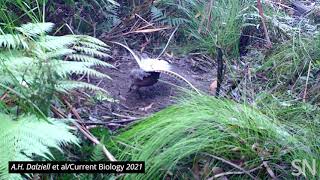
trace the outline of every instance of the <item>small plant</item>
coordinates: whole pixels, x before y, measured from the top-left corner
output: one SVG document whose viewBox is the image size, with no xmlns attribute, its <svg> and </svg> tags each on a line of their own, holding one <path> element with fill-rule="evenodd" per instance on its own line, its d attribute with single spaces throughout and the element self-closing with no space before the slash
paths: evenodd
<svg viewBox="0 0 320 180">
<path fill-rule="evenodd" d="M 13 29 L 11 34 L 1 33 L 0 38 L 0 91 L 1 95 L 0 104 L 2 108 L 0 111 L 0 143 L 1 147 L 0 152 L 0 179 L 20 179 L 21 175 L 8 175 L 7 161 L 18 160 L 49 159 L 53 159 L 49 149 L 54 148 L 61 150 L 60 146 L 69 143 L 78 143 L 78 139 L 70 132 L 70 128 L 66 120 L 49 118 L 53 116 L 51 109 L 52 104 L 59 105 L 59 94 L 68 94 L 71 90 L 81 88 L 86 88 L 103 92 L 107 94 L 105 90 L 87 83 L 70 80 L 70 75 L 75 75 L 84 74 L 106 78 L 110 77 L 91 68 L 92 67 L 98 65 L 111 67 L 111 65 L 96 58 L 104 58 L 109 57 L 108 52 L 109 50 L 107 45 L 101 41 L 90 36 L 78 35 L 52 36 L 46 34 L 53 29 L 53 23 L 29 23 Z"/>
<path fill-rule="evenodd" d="M 198 51 L 210 53 L 215 53 L 216 47 L 219 47 L 223 49 L 230 55 L 238 55 L 238 48 L 242 25 L 244 24 L 243 17 L 242 15 L 246 12 L 246 10 L 250 5 L 250 1 L 238 1 L 226 0 L 210 1 L 206 3 L 192 0 L 179 3 L 168 0 L 162 0 L 159 4 L 169 9 L 175 9 L 175 16 L 179 16 L 174 21 L 167 17 L 163 12 L 153 8 L 152 12 L 154 19 L 158 19 L 159 22 L 169 21 L 173 24 L 182 24 L 185 28 L 184 33 L 185 37 L 184 41 L 192 41 L 192 46 L 184 46 L 183 48 L 190 49 L 187 51 Z"/>
</svg>

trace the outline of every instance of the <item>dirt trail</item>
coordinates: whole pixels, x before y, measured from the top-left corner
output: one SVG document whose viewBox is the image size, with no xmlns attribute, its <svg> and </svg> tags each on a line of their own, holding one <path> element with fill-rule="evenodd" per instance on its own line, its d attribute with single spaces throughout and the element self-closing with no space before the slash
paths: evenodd
<svg viewBox="0 0 320 180">
<path fill-rule="evenodd" d="M 97 119 L 103 121 L 110 118 L 114 120 L 115 115 L 120 119 L 125 117 L 118 116 L 119 114 L 127 116 L 144 116 L 148 114 L 156 112 L 174 103 L 178 95 L 181 94 L 177 86 L 185 87 L 190 89 L 188 85 L 184 82 L 167 75 L 162 74 L 159 82 L 152 86 L 148 87 L 142 87 L 140 90 L 141 97 L 136 91 L 128 92 L 131 81 L 129 75 L 130 70 L 134 68 L 138 68 L 138 65 L 131 55 L 125 51 L 113 50 L 113 59 L 107 61 L 116 67 L 116 69 L 104 68 L 98 68 L 99 71 L 109 75 L 113 80 L 103 79 L 92 79 L 91 83 L 96 84 L 108 91 L 114 99 L 119 100 L 119 103 L 113 103 L 107 102 L 95 104 L 94 106 L 89 108 L 85 114 L 90 115 L 89 119 Z M 162 59 L 167 60 L 173 66 L 174 72 L 176 72 L 184 77 L 198 89 L 202 91 L 210 93 L 209 90 L 210 83 L 214 80 L 216 72 L 215 67 L 211 64 L 215 63 L 208 63 L 209 59 L 205 59 L 199 56 L 194 56 L 178 58 L 171 58 L 167 56 L 162 57 Z"/>
</svg>

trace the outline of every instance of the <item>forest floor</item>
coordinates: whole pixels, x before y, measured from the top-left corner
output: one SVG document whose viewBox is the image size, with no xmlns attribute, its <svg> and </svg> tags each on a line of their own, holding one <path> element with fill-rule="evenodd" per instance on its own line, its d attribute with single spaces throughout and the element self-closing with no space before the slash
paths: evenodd
<svg viewBox="0 0 320 180">
<path fill-rule="evenodd" d="M 102 123 L 111 120 L 115 123 L 107 123 L 107 126 L 112 129 L 127 123 L 117 124 L 114 119 L 123 120 L 130 122 L 130 119 L 139 119 L 164 108 L 174 103 L 179 95 L 183 94 L 181 90 L 185 88 L 190 89 L 187 83 L 166 74 L 161 74 L 159 82 L 149 87 L 144 87 L 140 88 L 139 92 L 135 91 L 129 91 L 131 81 L 129 74 L 131 70 L 138 67 L 138 66 L 132 55 L 123 50 L 115 49 L 112 52 L 112 59 L 108 60 L 108 63 L 112 64 L 115 68 L 100 67 L 96 69 L 110 76 L 113 80 L 94 78 L 90 79 L 90 83 L 95 84 L 109 92 L 112 98 L 114 98 L 117 102 L 102 101 L 98 103 L 93 103 L 83 108 L 79 109 L 82 115 L 85 119 L 89 119 L 94 122 L 98 122 Z M 181 75 L 185 78 L 198 89 L 202 91 L 213 95 L 213 92 L 209 90 L 210 84 L 216 79 L 216 67 L 213 65 L 212 60 L 205 56 L 198 54 L 182 57 L 169 57 L 169 55 L 165 55 L 160 58 L 169 62 L 173 67 L 173 71 Z"/>
</svg>

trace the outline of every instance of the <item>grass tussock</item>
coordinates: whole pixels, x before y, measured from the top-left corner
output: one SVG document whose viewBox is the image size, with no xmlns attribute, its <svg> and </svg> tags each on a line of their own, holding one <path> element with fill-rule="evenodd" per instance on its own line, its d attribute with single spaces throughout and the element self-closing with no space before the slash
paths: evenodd
<svg viewBox="0 0 320 180">
<path fill-rule="evenodd" d="M 206 96 L 196 96 L 181 102 L 181 103 L 170 107 L 135 125 L 132 128 L 121 133 L 115 138 L 115 144 L 120 148 L 118 159 L 125 160 L 139 160 L 146 161 L 146 174 L 138 174 L 126 175 L 125 177 L 129 179 L 156 179 L 167 176 L 189 177 L 193 175 L 192 167 L 199 166 L 201 170 L 206 167 L 215 168 L 219 167 L 224 169 L 224 171 L 233 171 L 238 169 L 212 157 L 217 156 L 228 161 L 237 162 L 242 162 L 240 166 L 245 169 L 249 170 L 260 165 L 263 159 L 268 161 L 272 170 L 280 176 L 289 177 L 291 171 L 283 171 L 290 170 L 290 164 L 293 159 L 300 158 L 312 159 L 316 157 L 316 152 L 311 149 L 315 148 L 304 139 L 296 137 L 294 128 L 289 128 L 286 124 L 269 117 L 255 109 L 246 105 L 238 104 L 228 100 L 222 100 Z M 253 173 L 253 176 L 263 176 L 268 175 L 263 167 L 262 169 Z M 206 173 L 202 173 L 203 178 L 211 177 L 215 175 L 212 170 Z M 282 164 L 282 170 L 277 164 Z"/>
</svg>

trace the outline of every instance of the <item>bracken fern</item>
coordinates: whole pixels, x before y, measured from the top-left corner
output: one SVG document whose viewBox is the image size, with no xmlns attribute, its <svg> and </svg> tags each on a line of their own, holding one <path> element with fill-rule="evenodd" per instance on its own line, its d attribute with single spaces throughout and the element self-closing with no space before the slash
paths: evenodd
<svg viewBox="0 0 320 180">
<path fill-rule="evenodd" d="M 61 146 L 69 143 L 73 143 L 77 144 L 79 139 L 70 132 L 70 127 L 61 120 L 58 121 L 54 119 L 46 119 L 51 123 L 48 123 L 42 120 L 42 121 L 33 115 L 26 115 L 19 117 L 15 119 L 11 116 L 3 114 L 0 114 L 1 121 L 0 122 L 0 179 L 14 179 L 21 178 L 20 175 L 13 175 L 8 174 L 8 161 L 31 161 L 32 157 L 39 156 L 43 157 L 47 159 L 54 159 L 49 149 L 50 148 L 55 148 L 62 151 Z"/>
<path fill-rule="evenodd" d="M 108 78 L 110 77 L 91 68 L 98 65 L 111 67 L 111 65 L 98 59 L 109 57 L 108 52 L 108 46 L 100 40 L 88 36 L 80 35 L 75 35 L 55 36 L 47 35 L 55 26 L 51 23 L 29 23 L 13 29 L 7 35 L 1 28 L 0 43 L 0 92 L 1 96 L 0 105 L 0 179 L 21 179 L 22 176 L 15 174 L 8 174 L 8 161 L 30 161 L 35 159 L 54 159 L 49 149 L 53 148 L 62 151 L 61 145 L 72 143 L 78 144 L 78 139 L 69 131 L 71 130 L 66 121 L 50 118 L 51 113 L 50 108 L 59 93 L 69 93 L 72 89 L 85 88 L 106 92 L 105 90 L 93 85 L 87 83 L 70 80 L 70 75 L 78 75 L 83 74 Z"/>
</svg>

